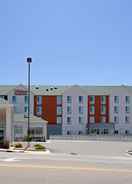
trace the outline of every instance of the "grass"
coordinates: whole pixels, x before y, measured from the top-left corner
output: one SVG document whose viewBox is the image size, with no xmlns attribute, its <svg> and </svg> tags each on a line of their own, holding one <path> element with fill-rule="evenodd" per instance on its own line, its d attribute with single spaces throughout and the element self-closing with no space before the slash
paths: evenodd
<svg viewBox="0 0 132 184">
<path fill-rule="evenodd" d="M 46 149 L 46 147 L 44 145 L 40 144 L 35 144 L 34 147 L 36 151 L 45 151 Z"/>
</svg>

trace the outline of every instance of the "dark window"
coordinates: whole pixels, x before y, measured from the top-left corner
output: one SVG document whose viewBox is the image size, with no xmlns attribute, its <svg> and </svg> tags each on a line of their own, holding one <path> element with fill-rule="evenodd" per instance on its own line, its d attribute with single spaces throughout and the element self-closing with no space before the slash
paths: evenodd
<svg viewBox="0 0 132 184">
<path fill-rule="evenodd" d="M 82 133 L 82 131 L 79 131 L 78 134 L 81 135 Z"/>
<path fill-rule="evenodd" d="M 83 103 L 83 96 L 79 96 L 78 101 L 79 99 L 79 103 Z"/>
<path fill-rule="evenodd" d="M 117 134 L 118 134 L 118 130 L 115 130 L 114 133 Z"/>
<path fill-rule="evenodd" d="M 7 100 L 8 100 L 8 96 L 4 96 L 4 99 Z"/>
<path fill-rule="evenodd" d="M 71 96 L 67 96 L 67 103 L 72 103 L 72 97 Z"/>
</svg>

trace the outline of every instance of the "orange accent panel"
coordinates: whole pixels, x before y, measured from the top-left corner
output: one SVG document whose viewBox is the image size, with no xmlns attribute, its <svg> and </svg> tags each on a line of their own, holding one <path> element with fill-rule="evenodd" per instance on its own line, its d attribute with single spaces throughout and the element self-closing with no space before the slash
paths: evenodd
<svg viewBox="0 0 132 184">
<path fill-rule="evenodd" d="M 109 96 L 106 96 L 106 122 L 109 123 L 109 113 L 110 109 L 109 111 L 110 107 L 109 100 Z"/>
<path fill-rule="evenodd" d="M 56 96 L 43 96 L 42 99 L 42 118 L 48 121 L 49 124 L 55 124 L 57 120 L 56 113 L 56 109 L 57 111 L 56 106 Z"/>
<path fill-rule="evenodd" d="M 88 124 L 90 121 L 90 96 L 88 96 L 88 115 L 87 120 L 88 118 Z"/>
<path fill-rule="evenodd" d="M 100 122 L 100 114 L 101 108 L 100 110 L 101 105 L 101 101 L 100 96 L 95 96 L 95 122 L 98 123 Z"/>
</svg>

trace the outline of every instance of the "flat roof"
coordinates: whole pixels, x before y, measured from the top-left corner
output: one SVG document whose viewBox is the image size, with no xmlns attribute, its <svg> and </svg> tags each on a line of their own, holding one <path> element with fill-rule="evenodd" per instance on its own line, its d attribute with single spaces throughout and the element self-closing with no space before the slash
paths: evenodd
<svg viewBox="0 0 132 184">
<path fill-rule="evenodd" d="M 24 115 L 23 113 L 14 113 L 13 118 L 14 116 L 14 122 L 27 122 L 28 120 L 29 119 L 25 116 Z M 30 123 L 35 123 L 39 122 L 40 124 L 40 122 L 44 123 L 48 123 L 49 122 L 45 120 L 40 117 L 34 116 L 35 115 L 30 115 Z"/>
<path fill-rule="evenodd" d="M 63 95 L 63 94 L 66 90 L 71 88 L 75 86 L 78 87 L 79 87 L 87 93 L 88 91 L 88 93 L 92 92 L 91 93 L 95 92 L 100 94 L 101 93 L 109 93 L 113 91 L 114 90 L 119 90 L 123 89 L 129 91 L 127 92 L 132 92 L 132 86 L 123 85 L 115 86 L 103 86 L 81 85 L 71 85 L 67 86 L 63 85 L 32 85 L 31 88 L 31 93 L 33 93 L 35 95 L 46 95 L 44 96 L 53 95 Z M 0 85 L 0 95 L 7 95 L 12 91 L 19 88 L 19 87 L 21 88 L 23 86 L 26 90 L 26 86 L 22 85 L 4 85 Z"/>
</svg>

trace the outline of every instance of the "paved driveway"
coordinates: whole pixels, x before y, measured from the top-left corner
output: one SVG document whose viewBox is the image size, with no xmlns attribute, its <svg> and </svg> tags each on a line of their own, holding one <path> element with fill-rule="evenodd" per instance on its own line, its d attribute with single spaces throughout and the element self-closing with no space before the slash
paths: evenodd
<svg viewBox="0 0 132 184">
<path fill-rule="evenodd" d="M 96 155 L 113 156 L 122 156 L 126 155 L 127 150 L 132 150 L 132 143 L 130 142 L 121 142 L 111 141 L 113 142 L 107 141 L 69 141 L 71 140 L 63 141 L 53 140 L 49 140 L 46 144 L 46 145 L 52 152 L 57 153 L 75 153 L 83 155 Z"/>
</svg>

